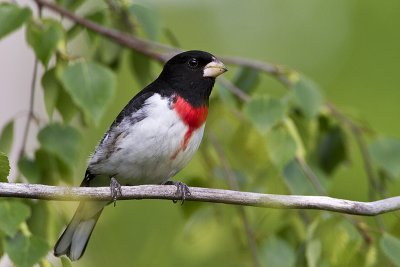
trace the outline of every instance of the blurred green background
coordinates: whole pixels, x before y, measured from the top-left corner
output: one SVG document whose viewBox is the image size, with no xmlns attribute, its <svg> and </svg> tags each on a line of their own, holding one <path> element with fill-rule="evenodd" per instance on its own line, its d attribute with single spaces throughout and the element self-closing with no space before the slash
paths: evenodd
<svg viewBox="0 0 400 267">
<path fill-rule="evenodd" d="M 362 1 L 350 0 L 320 1 L 316 0 L 298 1 L 255 1 L 224 0 L 184 1 L 147 0 L 137 2 L 149 7 L 158 14 L 161 29 L 169 29 L 176 37 L 183 49 L 202 49 L 218 55 L 233 55 L 257 59 L 289 66 L 305 74 L 320 85 L 327 99 L 347 113 L 359 118 L 374 131 L 390 136 L 400 137 L 400 122 L 398 124 L 400 92 L 398 77 L 400 57 L 400 1 Z M 203 204 L 203 209 L 193 217 L 187 217 L 182 210 L 190 208 L 197 204 L 187 202 L 183 207 L 168 201 L 119 201 L 116 208 L 108 207 L 103 214 L 93 234 L 85 255 L 75 266 L 244 266 L 235 260 L 241 258 L 251 266 L 250 256 L 241 224 L 234 207 L 222 204 L 218 210 L 207 207 L 218 204 Z M 330 196 L 359 200 L 367 200 L 366 180 L 357 151 L 353 145 L 350 165 L 342 167 L 335 173 L 330 192 Z M 113 104 L 99 128 L 85 131 L 87 135 L 93 136 L 85 148 L 88 155 L 121 108 L 142 87 L 133 77 L 127 62 L 121 66 L 118 76 L 118 93 Z M 265 235 L 271 233 L 287 220 L 298 215 L 294 212 L 254 208 L 246 208 L 256 231 L 261 224 Z M 186 177 L 202 176 L 203 163 L 196 156 L 192 162 L 176 179 L 187 182 Z M 275 95 L 285 89 L 272 78 L 263 76 L 257 91 Z M 399 182 L 389 189 L 391 194 L 400 194 Z M 284 193 L 271 186 L 263 192 L 274 193 Z M 210 107 L 210 117 L 222 116 Z M 232 68 L 227 77 L 233 77 L 236 72 Z M 83 159 L 80 173 L 84 174 L 85 162 Z M 64 204 L 73 211 L 75 204 Z M 223 89 L 217 86 L 213 94 Z M 268 179 L 272 173 L 265 174 L 264 179 Z M 208 180 L 216 177 L 199 177 Z M 394 215 L 384 215 L 390 220 Z M 156 66 L 154 75 L 160 70 Z M 61 203 L 52 203 L 57 207 Z"/>
</svg>

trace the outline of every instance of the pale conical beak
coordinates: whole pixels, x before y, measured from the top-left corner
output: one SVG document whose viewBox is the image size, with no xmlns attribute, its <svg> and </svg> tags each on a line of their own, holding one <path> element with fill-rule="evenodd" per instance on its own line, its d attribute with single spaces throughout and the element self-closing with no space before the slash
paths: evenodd
<svg viewBox="0 0 400 267">
<path fill-rule="evenodd" d="M 203 76 L 204 77 L 211 77 L 215 78 L 220 75 L 227 71 L 227 69 L 225 65 L 220 61 L 217 59 L 215 59 L 209 63 L 204 67 Z"/>
</svg>

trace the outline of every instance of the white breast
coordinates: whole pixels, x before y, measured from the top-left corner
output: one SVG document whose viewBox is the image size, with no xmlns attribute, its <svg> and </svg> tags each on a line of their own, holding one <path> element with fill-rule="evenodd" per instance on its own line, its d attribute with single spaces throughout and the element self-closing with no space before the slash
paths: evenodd
<svg viewBox="0 0 400 267">
<path fill-rule="evenodd" d="M 186 147 L 182 149 L 185 134 L 188 130 L 188 126 L 183 123 L 178 115 L 169 105 L 169 99 L 161 97 L 158 93 L 147 99 L 143 107 L 139 112 L 143 112 L 147 117 L 131 126 L 128 119 L 122 121 L 118 128 L 118 137 L 114 136 L 113 143 L 114 148 L 110 154 L 104 157 L 104 153 L 97 149 L 89 163 L 91 169 L 97 174 L 104 174 L 116 177 L 121 184 L 137 185 L 140 184 L 156 184 L 163 183 L 187 165 L 200 145 L 204 130 L 204 124 L 193 132 L 189 141 Z"/>
</svg>

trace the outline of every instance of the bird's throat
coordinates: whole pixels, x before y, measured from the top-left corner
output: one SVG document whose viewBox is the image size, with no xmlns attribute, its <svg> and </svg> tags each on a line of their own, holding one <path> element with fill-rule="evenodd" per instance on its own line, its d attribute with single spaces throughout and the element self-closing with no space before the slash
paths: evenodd
<svg viewBox="0 0 400 267">
<path fill-rule="evenodd" d="M 194 107 L 184 99 L 178 96 L 174 105 L 175 110 L 184 124 L 188 126 L 187 130 L 182 141 L 181 146 L 177 150 L 170 158 L 174 160 L 181 151 L 185 151 L 187 146 L 194 131 L 201 127 L 205 123 L 208 113 L 208 107 L 206 106 Z"/>
<path fill-rule="evenodd" d="M 202 126 L 206 120 L 208 113 L 208 107 L 206 106 L 194 107 L 192 105 L 182 98 L 178 96 L 177 98 L 174 106 L 175 110 L 183 122 L 193 131 Z"/>
</svg>

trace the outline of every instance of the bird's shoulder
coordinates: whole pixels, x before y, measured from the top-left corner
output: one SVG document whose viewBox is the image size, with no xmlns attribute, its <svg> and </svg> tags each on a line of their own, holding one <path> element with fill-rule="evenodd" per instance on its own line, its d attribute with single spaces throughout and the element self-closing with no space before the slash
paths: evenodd
<svg viewBox="0 0 400 267">
<path fill-rule="evenodd" d="M 133 119 L 132 123 L 139 120 L 144 118 L 136 118 L 136 113 L 142 109 L 145 105 L 147 100 L 155 94 L 159 94 L 163 97 L 167 97 L 172 96 L 173 92 L 169 85 L 161 81 L 156 80 L 152 83 L 146 87 L 133 97 L 128 103 L 121 111 L 116 118 L 110 128 L 121 123 L 124 119 L 129 118 Z"/>
</svg>

